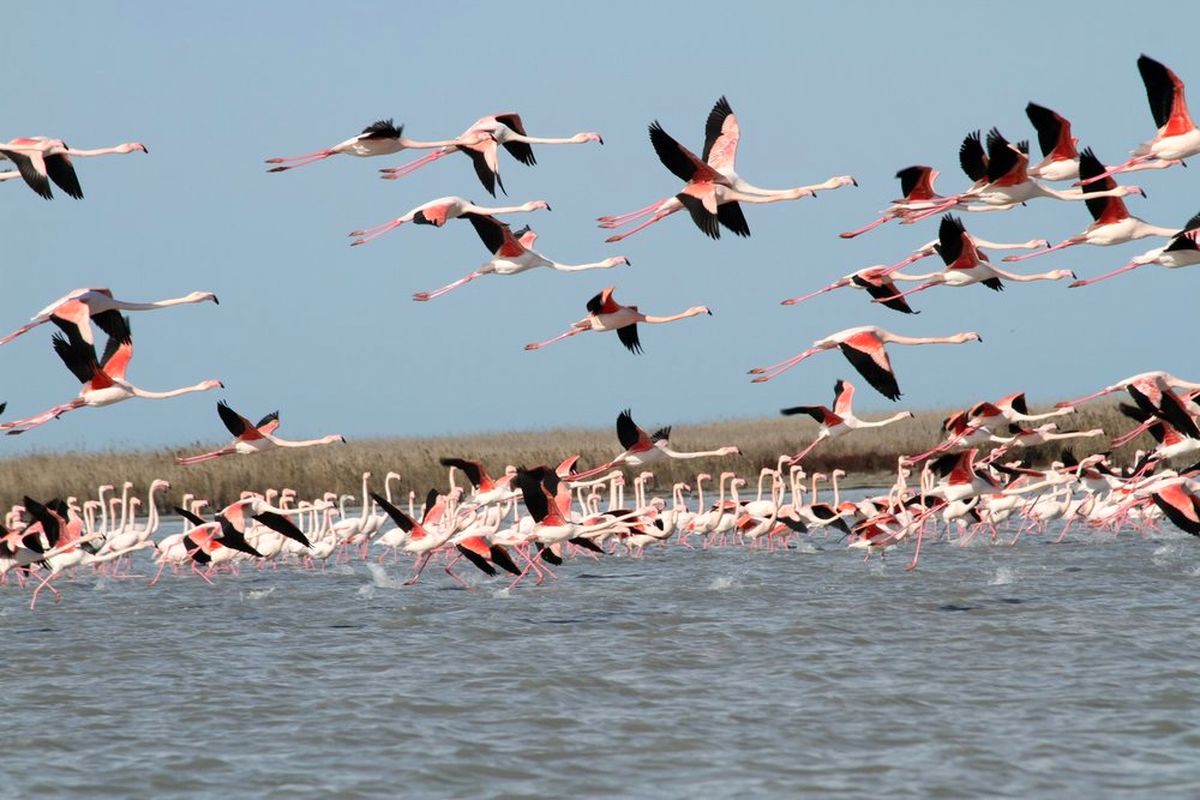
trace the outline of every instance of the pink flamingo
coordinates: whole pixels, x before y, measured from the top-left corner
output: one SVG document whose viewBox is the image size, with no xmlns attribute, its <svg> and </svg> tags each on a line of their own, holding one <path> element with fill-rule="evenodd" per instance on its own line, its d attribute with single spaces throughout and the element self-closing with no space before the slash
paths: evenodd
<svg viewBox="0 0 1200 800">
<path fill-rule="evenodd" d="M 218 415 L 225 426 L 235 438 L 231 443 L 217 450 L 192 456 L 175 458 L 178 465 L 192 465 L 231 455 L 250 455 L 277 448 L 293 448 L 315 446 L 336 443 L 346 443 L 343 435 L 329 435 L 317 439 L 296 441 L 282 439 L 273 435 L 279 424 L 279 412 L 275 411 L 262 418 L 258 423 L 254 424 L 231 408 L 225 401 L 218 401 L 217 406 Z"/>
<path fill-rule="evenodd" d="M 1124 266 L 1098 277 L 1075 281 L 1068 288 L 1075 288 L 1092 284 L 1111 278 L 1149 264 L 1155 264 L 1170 269 L 1182 268 L 1200 263 L 1200 247 L 1197 242 L 1197 238 L 1200 234 L 1200 213 L 1188 220 L 1183 229 L 1173 235 L 1166 245 L 1156 248 L 1134 258 Z"/>
<path fill-rule="evenodd" d="M 125 373 L 133 354 L 133 344 L 126 317 L 118 317 L 113 326 L 102 362 L 97 359 L 94 345 L 85 342 L 73 328 L 68 329 L 66 338 L 57 333 L 52 339 L 55 351 L 66 366 L 82 384 L 78 397 L 33 417 L 1 424 L 0 428 L 6 428 L 9 435 L 24 433 L 68 412 L 85 406 L 102 407 L 135 397 L 150 399 L 163 399 L 224 387 L 219 380 L 207 380 L 195 385 L 163 392 L 146 391 L 127 382 Z"/>
<path fill-rule="evenodd" d="M 149 152 L 143 144 L 136 142 L 125 143 L 115 146 L 88 150 L 72 149 L 61 140 L 42 137 L 22 137 L 0 144 L 0 157 L 10 160 L 17 168 L 17 174 L 24 179 L 28 186 L 45 199 L 52 199 L 51 181 L 70 196 L 76 199 L 83 199 L 83 193 L 70 157 L 89 157 L 113 154 L 124 154 L 136 151 Z"/>
<path fill-rule="evenodd" d="M 1189 382 L 1163 371 L 1152 371 L 1131 376 L 1086 396 L 1073 400 L 1056 403 L 1057 408 L 1074 407 L 1084 403 L 1113 393 L 1127 390 L 1131 386 L 1140 390 L 1145 394 L 1152 396 L 1160 391 L 1156 388 L 1159 384 L 1176 389 L 1190 391 L 1200 390 L 1200 383 Z"/>
<path fill-rule="evenodd" d="M 526 133 L 521 117 L 514 112 L 487 116 L 476 121 L 455 142 L 402 166 L 380 170 L 384 179 L 394 180 L 409 174 L 419 168 L 456 152 L 462 152 L 471 158 L 478 178 L 486 190 L 494 197 L 496 185 L 507 194 L 500 177 L 498 146 L 503 146 L 515 159 L 528 166 L 536 165 L 536 159 L 530 144 L 580 144 L 594 141 L 603 144 L 601 134 L 594 132 L 582 132 L 567 138 L 530 137 Z"/>
<path fill-rule="evenodd" d="M 977 332 L 965 332 L 942 337 L 913 337 L 901 336 L 874 326 L 860 326 L 839 331 L 816 341 L 812 347 L 793 357 L 773 365 L 752 369 L 748 373 L 756 376 L 752 382 L 759 383 L 769 381 L 819 352 L 839 348 L 847 359 L 872 387 L 891 400 L 897 400 L 901 394 L 885 348 L 886 344 L 914 345 L 937 344 L 959 344 L 971 341 L 983 341 Z"/>
<path fill-rule="evenodd" d="M 745 181 L 734 170 L 740 135 L 738 121 L 726 99 L 721 97 L 708 116 L 702 159 L 698 157 L 666 133 L 656 120 L 649 128 L 651 142 L 662 164 L 686 184 L 680 193 L 632 212 L 599 218 L 599 227 L 609 229 L 621 227 L 649 215 L 649 220 L 627 232 L 609 237 L 606 242 L 620 241 L 686 207 L 700 231 L 712 238 L 719 238 L 721 224 L 738 236 L 749 236 L 750 231 L 738 202 L 771 203 L 815 195 L 817 191 L 833 189 L 857 183 L 851 176 L 838 176 L 816 185 L 780 190 L 759 188 Z"/>
<path fill-rule="evenodd" d="M 914 418 L 913 412 L 900 412 L 885 419 L 874 421 L 861 420 L 854 415 L 852 404 L 855 388 L 849 381 L 839 380 L 835 383 L 834 409 L 823 406 L 799 406 L 782 409 L 780 413 L 786 416 L 802 414 L 812 417 L 820 426 L 818 435 L 810 445 L 790 459 L 791 464 L 798 463 L 823 440 L 841 437 L 853 430 L 883 427 L 905 419 Z"/>
<path fill-rule="evenodd" d="M 360 157 L 369 157 L 393 154 L 406 149 L 432 149 L 455 145 L 460 140 L 431 141 L 427 142 L 408 139 L 403 136 L 403 125 L 395 126 L 393 119 L 375 121 L 363 129 L 361 133 L 329 148 L 295 156 L 270 158 L 264 163 L 281 165 L 267 170 L 272 173 L 281 172 L 314 163 L 336 155 L 342 154 Z"/>
<path fill-rule="evenodd" d="M 1030 176 L 1052 181 L 1070 180 L 1080 176 L 1080 157 L 1076 148 L 1078 140 L 1072 136 L 1070 122 L 1055 111 L 1029 101 L 1025 110 L 1028 118 L 1037 131 L 1039 147 L 1044 157 L 1042 161 L 1028 168 L 1027 172 Z"/>
<path fill-rule="evenodd" d="M 531 248 L 538 236 L 527 227 L 515 233 L 511 230 L 510 226 L 492 217 L 467 212 L 464 216 L 470 222 L 486 248 L 494 255 L 489 261 L 462 278 L 438 289 L 428 292 L 419 292 L 412 295 L 415 301 L 427 301 L 443 295 L 478 278 L 492 274 L 504 276 L 519 274 L 528 270 L 540 267 L 550 268 L 558 272 L 578 272 L 630 264 L 629 259 L 623 256 L 611 257 L 598 262 L 575 265 L 562 264 L 546 258 Z"/>
<path fill-rule="evenodd" d="M 120 311 L 152 310 L 180 305 L 211 301 L 219 305 L 218 297 L 213 292 L 194 292 L 182 297 L 143 303 L 118 300 L 114 298 L 110 288 L 79 288 L 54 301 L 35 315 L 30 322 L 0 340 L 0 346 L 47 322 L 52 322 L 67 332 L 73 327 L 84 341 L 90 344 L 94 343 L 92 332 L 88 324 L 89 319 L 110 336 L 113 332 L 113 326 L 119 324 Z"/>
<path fill-rule="evenodd" d="M 622 345 L 632 353 L 639 355 L 642 351 L 637 325 L 641 323 L 650 324 L 664 324 L 699 315 L 711 315 L 711 311 L 705 306 L 695 306 L 672 316 L 653 316 L 642 314 L 636 306 L 625 306 L 617 303 L 613 297 L 614 286 L 609 286 L 587 302 L 588 316 L 574 323 L 568 331 L 545 341 L 525 345 L 525 350 L 536 350 L 558 341 L 589 331 L 615 331 Z"/>
<path fill-rule="evenodd" d="M 1115 196 L 1107 196 L 1085 199 L 1086 205 L 1094 221 L 1082 232 L 1046 249 L 1029 254 L 1003 257 L 1004 262 L 1015 262 L 1078 245 L 1087 244 L 1101 246 L 1110 246 L 1152 236 L 1172 237 L 1178 233 L 1178 229 L 1163 228 L 1149 224 L 1129 214 L 1122 198 Z M 1115 189 L 1117 185 L 1112 177 L 1098 178 L 1106 170 L 1090 148 L 1086 148 L 1079 157 L 1079 175 L 1085 178 L 1083 192 L 1087 194 Z"/>
<path fill-rule="evenodd" d="M 889 207 L 882 212 L 882 216 L 862 227 L 838 234 L 840 238 L 847 239 L 854 238 L 894 219 L 904 219 L 916 212 L 939 206 L 941 202 L 949 199 L 935 192 L 933 183 L 940 173 L 931 167 L 923 165 L 913 165 L 900 170 L 894 176 L 901 181 L 902 198 L 893 201 Z"/>
<path fill-rule="evenodd" d="M 741 454 L 737 446 L 724 446 L 712 451 L 679 452 L 670 447 L 671 426 L 666 426 L 650 434 L 635 423 L 630 410 L 626 409 L 618 414 L 616 421 L 616 434 L 623 451 L 607 463 L 585 471 L 567 475 L 565 479 L 575 484 L 615 468 L 624 466 L 639 467 L 668 459 L 683 460 L 705 458 L 718 458 Z"/>
<path fill-rule="evenodd" d="M 1151 169 L 1161 169 L 1182 163 L 1185 158 L 1200 154 L 1200 134 L 1191 118 L 1187 107 L 1184 83 L 1174 72 L 1159 62 L 1142 53 L 1136 62 L 1146 90 L 1151 112 L 1158 129 L 1153 139 L 1138 146 L 1127 161 L 1084 181 L 1096 181 L 1118 173 Z"/>
<path fill-rule="evenodd" d="M 548 202 L 539 200 L 528 202 L 518 206 L 491 208 L 478 206 L 460 197 L 448 196 L 430 201 L 411 210 L 402 216 L 393 219 L 385 223 L 350 233 L 350 237 L 358 237 L 350 246 L 360 246 L 408 222 L 423 225 L 443 226 L 448 220 L 458 218 L 468 213 L 486 216 L 495 216 L 500 214 L 530 212 L 541 209 L 551 210 Z"/>
</svg>

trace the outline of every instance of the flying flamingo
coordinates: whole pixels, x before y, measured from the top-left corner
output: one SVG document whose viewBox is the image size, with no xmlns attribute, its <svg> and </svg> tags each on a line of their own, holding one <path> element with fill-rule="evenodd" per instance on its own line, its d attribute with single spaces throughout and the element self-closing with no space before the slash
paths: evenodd
<svg viewBox="0 0 1200 800">
<path fill-rule="evenodd" d="M 748 373 L 756 376 L 752 382 L 759 383 L 771 380 L 808 358 L 822 351 L 839 348 L 854 368 L 881 394 L 895 402 L 901 394 L 885 348 L 886 344 L 914 345 L 935 344 L 959 344 L 971 341 L 983 341 L 977 332 L 965 332 L 942 337 L 913 337 L 901 336 L 874 326 L 860 326 L 839 331 L 815 342 L 812 347 L 789 359 L 767 367 L 751 369 Z"/>
<path fill-rule="evenodd" d="M 1027 173 L 1032 177 L 1053 181 L 1069 180 L 1080 177 L 1079 161 L 1080 157 L 1076 148 L 1078 140 L 1072 136 L 1070 122 L 1055 111 L 1029 101 L 1025 110 L 1028 118 L 1037 131 L 1039 147 L 1044 157 L 1042 161 L 1028 168 Z"/>
<path fill-rule="evenodd" d="M 1003 257 L 1004 262 L 1016 262 L 1081 244 L 1108 246 L 1125 243 L 1137 239 L 1155 236 L 1173 237 L 1179 230 L 1153 226 L 1129 214 L 1122 198 L 1114 196 L 1085 199 L 1086 205 L 1094 221 L 1082 232 L 1046 249 L 1029 254 Z M 1117 185 L 1112 177 L 1099 178 L 1105 168 L 1089 147 L 1081 153 L 1079 160 L 1079 175 L 1085 178 L 1083 192 L 1087 194 L 1115 189 Z M 1098 177 L 1097 181 L 1091 181 L 1091 177 Z"/>
<path fill-rule="evenodd" d="M 1001 420 L 1011 423 L 1038 421 L 1068 414 L 1074 413 L 1075 409 L 1071 406 L 1060 407 L 1053 411 L 1030 415 L 1024 392 L 1016 392 L 1005 396 L 994 403 L 982 401 L 972 406 L 967 412 L 967 416 L 972 422 L 989 425 Z"/>
<path fill-rule="evenodd" d="M 409 174 L 419 168 L 456 152 L 462 152 L 471 158 L 478 178 L 486 190 L 494 197 L 496 185 L 507 194 L 499 175 L 499 157 L 498 146 L 503 146 L 515 159 L 528 166 L 536 165 L 536 159 L 530 144 L 580 144 L 594 141 L 603 144 L 601 134 L 594 132 L 581 132 L 567 138 L 530 137 L 526 134 L 522 118 L 514 112 L 487 116 L 478 120 L 454 142 L 431 153 L 399 167 L 381 169 L 383 179 L 394 180 Z"/>
<path fill-rule="evenodd" d="M 1098 175 L 1080 181 L 1096 181 L 1118 173 L 1151 169 L 1161 169 L 1184 163 L 1183 159 L 1200 154 L 1200 134 L 1191 118 L 1187 108 L 1184 83 L 1172 70 L 1142 53 L 1136 62 L 1146 90 L 1151 112 L 1158 129 L 1153 139 L 1140 145 L 1133 151 L 1129 160 Z"/>
<path fill-rule="evenodd" d="M 589 331 L 615 331 L 622 345 L 632 353 L 639 355 L 642 351 L 637 324 L 664 324 L 703 314 L 711 315 L 711 311 L 705 306 L 695 306 L 672 316 L 653 316 L 642 314 L 636 306 L 623 306 L 613 299 L 614 286 L 609 286 L 588 301 L 586 305 L 588 316 L 572 324 L 571 328 L 564 333 L 545 341 L 525 345 L 525 350 L 536 350 L 558 341 Z"/>
<path fill-rule="evenodd" d="M 681 460 L 739 455 L 741 451 L 737 446 L 726 446 L 710 451 L 682 452 L 672 449 L 669 443 L 672 427 L 668 425 L 650 434 L 635 423 L 629 410 L 619 412 L 616 422 L 616 435 L 624 451 L 610 461 L 602 465 L 583 472 L 569 474 L 565 479 L 574 484 L 615 468 L 625 466 L 637 467 L 669 459 Z"/>
<path fill-rule="evenodd" d="M 891 278 L 925 282 L 914 288 L 900 293 L 890 298 L 880 298 L 873 302 L 880 302 L 900 298 L 940 285 L 956 287 L 980 283 L 995 291 L 1003 291 L 1002 278 L 1013 282 L 1054 281 L 1077 277 L 1069 270 L 1054 270 L 1044 273 L 1028 275 L 1021 275 L 1003 270 L 991 264 L 966 232 L 961 219 L 948 214 L 943 217 L 939 226 L 939 242 L 937 250 L 945 265 L 944 270 L 928 274 L 902 276 L 898 273 L 893 273 Z"/>
<path fill-rule="evenodd" d="M 1170 269 L 1182 268 L 1200 263 L 1200 247 L 1197 242 L 1197 238 L 1200 234 L 1200 212 L 1187 221 L 1182 230 L 1174 234 L 1165 246 L 1153 249 L 1133 258 L 1124 266 L 1098 277 L 1075 281 L 1068 288 L 1074 288 L 1093 284 L 1133 270 L 1148 264 L 1155 264 Z"/>
<path fill-rule="evenodd" d="M 88 324 L 89 319 L 93 321 L 107 334 L 112 335 L 114 326 L 119 324 L 120 311 L 151 310 L 179 305 L 210 301 L 219 305 L 218 297 L 213 292 L 194 292 L 182 297 L 143 303 L 116 300 L 109 288 L 80 288 L 55 301 L 32 317 L 31 322 L 0 340 L 0 346 L 47 322 L 53 322 L 65 331 L 71 330 L 72 325 L 83 340 L 90 344 L 94 343 L 92 332 Z"/>
<path fill-rule="evenodd" d="M 551 210 L 548 202 L 539 200 L 528 202 L 518 206 L 492 208 L 482 207 L 460 197 L 450 196 L 435 199 L 413 209 L 401 216 L 382 224 L 349 233 L 350 237 L 357 237 L 350 246 L 360 246 L 408 222 L 417 224 L 441 227 L 449 220 L 458 218 L 468 213 L 486 216 L 495 216 L 500 214 L 530 212 L 541 209 Z"/>
<path fill-rule="evenodd" d="M 431 149 L 453 146 L 460 140 L 418 141 L 403 137 L 403 125 L 395 126 L 393 119 L 375 121 L 363 129 L 361 133 L 329 148 L 295 156 L 270 158 L 264 163 L 282 165 L 273 167 L 268 172 L 281 172 L 310 164 L 340 154 L 362 157 L 389 155 L 407 149 Z"/>
<path fill-rule="evenodd" d="M 904 220 L 914 212 L 923 211 L 936 206 L 948 199 L 935 191 L 933 183 L 940 173 L 931 167 L 923 165 L 913 165 L 897 171 L 895 177 L 901 181 L 902 198 L 892 201 L 891 205 L 882 212 L 882 216 L 862 227 L 838 234 L 840 238 L 847 239 L 854 238 L 894 219 Z"/>
<path fill-rule="evenodd" d="M 719 238 L 721 224 L 738 236 L 749 236 L 750 230 L 738 203 L 771 203 L 815 195 L 817 191 L 835 189 L 857 182 L 850 176 L 833 177 L 821 184 L 781 190 L 759 188 L 745 181 L 734 170 L 740 135 L 738 121 L 726 99 L 722 97 L 715 104 L 706 122 L 705 143 L 701 159 L 677 142 L 655 121 L 649 128 L 651 143 L 663 165 L 686 184 L 682 192 L 632 212 L 599 218 L 600 227 L 610 229 L 624 226 L 646 216 L 651 218 L 628 232 L 608 237 L 607 242 L 620 241 L 680 210 L 686 208 L 701 231 L 713 239 Z"/>
<path fill-rule="evenodd" d="M 70 196 L 76 199 L 83 199 L 83 193 L 70 157 L 88 157 L 112 154 L 125 154 L 136 151 L 149 152 L 143 144 L 135 142 L 124 143 L 116 146 L 88 150 L 72 149 L 61 140 L 42 137 L 22 137 L 0 144 L 0 158 L 6 158 L 17 167 L 17 174 L 24 179 L 28 186 L 45 199 L 52 199 L 51 181 Z"/>
<path fill-rule="evenodd" d="M 1046 187 L 1028 175 L 1028 142 L 1021 142 L 1014 146 L 995 128 L 988 131 L 986 157 L 979 146 L 978 131 L 968 136 L 960 153 L 960 159 L 967 174 L 975 183 L 964 192 L 946 199 L 939 205 L 910 217 L 906 222 L 914 222 L 939 213 L 953 206 L 966 204 L 963 209 L 970 212 L 1007 211 L 1035 198 L 1044 197 L 1067 201 L 1083 201 L 1105 197 L 1124 197 L 1135 193 L 1145 196 L 1144 190 L 1136 186 L 1118 186 L 1108 190 L 1086 193 L 1078 189 L 1058 190 Z M 969 205 L 973 201 L 979 201 L 983 205 Z"/>
<path fill-rule="evenodd" d="M 885 419 L 874 421 L 861 420 L 854 415 L 852 404 L 855 387 L 848 381 L 839 379 L 834 386 L 834 409 L 823 406 L 799 406 L 782 409 L 780 413 L 785 416 L 804 414 L 813 418 L 820 426 L 817 437 L 810 445 L 790 459 L 790 464 L 797 464 L 814 448 L 823 440 L 837 438 L 853 430 L 883 427 L 902 420 L 915 417 L 911 411 L 900 412 Z"/>
<path fill-rule="evenodd" d="M 224 401 L 218 401 L 217 406 L 218 415 L 225 426 L 235 438 L 233 442 L 217 450 L 192 456 L 175 458 L 178 465 L 191 465 L 205 462 L 229 455 L 249 455 L 277 448 L 296 448 L 346 442 L 343 435 L 329 435 L 317 439 L 297 441 L 284 440 L 273 435 L 279 424 L 279 412 L 275 411 L 262 418 L 257 424 L 253 424 L 234 410 Z"/>
<path fill-rule="evenodd" d="M 472 485 L 474 492 L 467 500 L 478 505 L 486 505 L 514 498 L 517 492 L 512 486 L 512 480 L 516 473 L 516 467 L 507 467 L 505 475 L 498 479 L 493 479 L 481 462 L 457 458 L 442 458 L 438 461 L 441 465 L 462 471 Z"/>
<path fill-rule="evenodd" d="M 150 399 L 163 399 L 224 387 L 219 380 L 207 380 L 195 385 L 163 392 L 146 391 L 127 382 L 125 373 L 133 354 L 133 346 L 127 318 L 118 317 L 113 326 L 102 361 L 98 361 L 94 345 L 85 342 L 73 329 L 68 329 L 66 338 L 56 333 L 53 338 L 54 349 L 64 364 L 82 384 L 78 397 L 33 417 L 1 424 L 0 428 L 6 428 L 9 435 L 24 433 L 68 412 L 85 406 L 102 407 L 135 397 Z"/>
<path fill-rule="evenodd" d="M 631 263 L 628 258 L 621 256 L 607 258 L 599 262 L 571 265 L 556 262 L 546 258 L 531 248 L 538 236 L 527 227 L 514 234 L 509 225 L 491 217 L 467 212 L 464 216 L 471 223 L 484 245 L 493 255 L 492 259 L 462 278 L 438 289 L 428 292 L 418 292 L 413 295 L 414 301 L 427 301 L 445 294 L 480 277 L 491 274 L 504 276 L 518 274 L 537 267 L 546 267 L 559 272 L 578 272 L 595 269 L 604 269 Z"/>
<path fill-rule="evenodd" d="M 1163 371 L 1152 371 L 1131 376 L 1086 396 L 1070 401 L 1056 403 L 1056 407 L 1074 407 L 1086 402 L 1114 393 L 1127 390 L 1131 386 L 1140 390 L 1145 394 L 1151 395 L 1156 393 L 1156 385 L 1160 383 L 1174 389 L 1189 391 L 1200 390 L 1200 383 L 1189 382 Z"/>
</svg>

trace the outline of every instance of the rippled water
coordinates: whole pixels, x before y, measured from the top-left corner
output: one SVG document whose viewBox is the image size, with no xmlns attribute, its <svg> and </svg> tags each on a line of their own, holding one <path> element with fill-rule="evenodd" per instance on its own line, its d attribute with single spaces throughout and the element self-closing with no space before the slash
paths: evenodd
<svg viewBox="0 0 1200 800">
<path fill-rule="evenodd" d="M 690 551 L 675 545 L 644 557 L 578 558 L 560 568 L 557 583 L 502 592 L 505 582 L 462 571 L 476 589 L 463 592 L 434 566 L 416 587 L 402 587 L 408 565 L 355 563 L 313 572 L 244 569 L 209 586 L 194 576 L 166 577 L 160 585 L 86 575 L 60 584 L 65 600 L 28 610 L 28 590 L 0 586 L 5 707 L 0 796 L 80 796 L 467 797 L 576 796 L 698 797 L 811 796 L 1195 797 L 1200 794 L 1200 673 L 1196 595 L 1200 592 L 1200 542 L 1169 528 L 1163 532 L 1030 537 L 1015 547 L 926 543 L 919 572 L 905 573 L 908 551 L 864 564 L 860 555 L 821 537 L 775 553 L 735 547 Z"/>
</svg>

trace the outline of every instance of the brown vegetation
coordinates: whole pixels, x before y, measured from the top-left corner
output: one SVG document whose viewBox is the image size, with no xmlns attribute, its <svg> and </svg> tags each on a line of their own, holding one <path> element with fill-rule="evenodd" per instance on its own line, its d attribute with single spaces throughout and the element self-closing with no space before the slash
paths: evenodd
<svg viewBox="0 0 1200 800">
<path fill-rule="evenodd" d="M 242 490 L 292 487 L 304 498 L 316 497 L 327 491 L 359 495 L 362 471 L 372 471 L 374 488 L 379 489 L 388 470 L 403 475 L 403 492 L 447 486 L 447 471 L 437 463 L 440 457 L 458 456 L 482 461 L 497 476 L 506 465 L 555 464 L 570 454 L 581 454 L 580 467 L 602 464 L 621 451 L 612 428 L 476 434 L 458 437 L 374 439 L 316 448 L 223 459 L 190 467 L 174 466 L 174 457 L 207 449 L 204 444 L 158 451 L 36 454 L 0 460 L 0 501 L 6 508 L 26 494 L 41 499 L 57 496 L 93 497 L 98 484 L 131 481 L 141 495 L 155 477 L 170 480 L 173 488 L 164 500 L 173 504 L 186 491 L 220 504 L 236 499 Z M 671 445 L 679 451 L 712 449 L 725 445 L 740 446 L 743 456 L 658 463 L 654 466 L 660 491 L 675 481 L 691 481 L 700 470 L 715 474 L 724 468 L 754 477 L 763 466 L 774 466 L 780 454 L 797 452 L 816 435 L 817 425 L 809 419 L 796 417 L 718 421 L 704 424 L 675 426 Z M 926 412 L 883 429 L 855 432 L 818 446 L 804 461 L 809 472 L 840 467 L 849 473 L 848 485 L 878 485 L 891 481 L 899 455 L 921 452 L 942 440 L 941 425 L 945 412 Z M 1109 437 L 1133 427 L 1112 405 L 1096 404 L 1056 420 L 1063 431 L 1103 427 L 1110 436 L 1064 442 L 1079 456 L 1108 449 Z M 1039 463 L 1058 456 L 1061 446 L 1014 450 L 1014 457 Z M 1153 446 L 1146 436 L 1116 454 L 1128 461 L 1135 446 Z M 650 430 L 666 421 L 644 420 Z"/>
</svg>

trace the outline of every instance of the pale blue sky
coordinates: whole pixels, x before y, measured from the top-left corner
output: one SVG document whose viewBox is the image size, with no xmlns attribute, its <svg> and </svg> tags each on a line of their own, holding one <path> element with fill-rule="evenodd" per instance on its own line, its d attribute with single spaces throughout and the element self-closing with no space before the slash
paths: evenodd
<svg viewBox="0 0 1200 800">
<path fill-rule="evenodd" d="M 559 4 L 252 3 L 123 3 L 16 4 L 0 27 L 0 59 L 6 76 L 3 138 L 47 134 L 84 148 L 141 140 L 151 153 L 86 160 L 78 166 L 87 199 L 43 201 L 17 181 L 0 185 L 5 211 L 0 327 L 13 329 L 50 300 L 77 286 L 110 286 L 121 299 L 148 300 L 213 289 L 222 303 L 133 316 L 136 353 L 129 378 L 147 389 L 168 389 L 216 376 L 226 391 L 83 410 L 3 444 L 6 450 L 143 446 L 225 438 L 214 409 L 221 396 L 250 417 L 280 408 L 285 436 L 301 438 L 338 431 L 350 438 L 609 424 L 625 406 L 649 424 L 775 414 L 779 406 L 827 401 L 838 376 L 862 382 L 839 354 L 822 354 L 764 387 L 749 384 L 746 369 L 794 354 L 828 332 L 874 323 L 911 336 L 979 330 L 985 344 L 893 350 L 905 408 L 951 407 L 1025 388 L 1035 402 L 1064 398 L 1149 368 L 1196 376 L 1191 336 L 1163 336 L 1190 328 L 1198 275 L 1151 268 L 1079 291 L 1060 284 L 1012 285 L 1000 296 L 981 287 L 935 290 L 913 299 L 920 316 L 900 316 L 847 289 L 792 309 L 777 303 L 867 264 L 894 261 L 935 235 L 936 223 L 884 228 L 849 242 L 836 233 L 867 221 L 899 193 L 894 171 L 915 162 L 939 168 L 943 193 L 966 188 L 955 154 L 964 133 L 997 125 L 1010 139 L 1035 138 L 1022 110 L 1031 98 L 1071 118 L 1079 140 L 1111 164 L 1154 131 L 1134 60 L 1146 51 L 1200 87 L 1200 57 L 1185 27 L 1130 25 L 1128 3 L 1024 4 L 997 11 L 979 4 L 628 3 Z M 488 202 L 466 158 L 451 157 L 395 183 L 378 180 L 376 170 L 410 158 L 334 159 L 284 175 L 266 175 L 262 159 L 331 146 L 377 118 L 394 117 L 412 138 L 451 138 L 481 115 L 517 110 L 533 136 L 602 131 L 606 146 L 538 147 L 534 169 L 503 156 L 502 173 L 512 202 L 546 198 L 555 211 L 510 218 L 536 228 L 542 253 L 568 263 L 626 254 L 634 266 L 574 275 L 541 272 L 486 278 L 427 305 L 410 301 L 411 292 L 440 286 L 482 263 L 487 255 L 469 225 L 458 221 L 441 230 L 408 226 L 363 248 L 348 248 L 346 234 L 448 193 Z M 700 149 L 706 112 L 724 93 L 742 122 L 739 173 L 760 186 L 790 186 L 853 173 L 861 184 L 795 203 L 746 208 L 753 238 L 708 241 L 682 213 L 618 245 L 607 245 L 593 218 L 637 208 L 679 187 L 648 146 L 645 126 L 655 118 L 692 149 Z M 645 355 L 632 357 L 610 335 L 582 336 L 538 353 L 522 352 L 523 343 L 555 334 L 583 313 L 585 299 L 611 282 L 620 300 L 659 314 L 708 303 L 715 315 L 642 331 Z M 9 420 L 73 397 L 79 386 L 50 351 L 48 326 L 0 349 Z M 1010 213 L 967 216 L 967 229 L 994 241 L 1065 238 L 1090 221 L 1082 204 L 1039 201 Z M 1150 199 L 1131 198 L 1130 211 L 1158 225 L 1176 226 L 1200 209 L 1194 168 L 1137 174 Z M 1081 248 L 1014 266 L 1028 272 L 1064 267 L 1093 276 L 1159 243 L 1151 240 L 1115 248 Z M 892 407 L 863 385 L 863 409 Z"/>
</svg>

